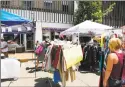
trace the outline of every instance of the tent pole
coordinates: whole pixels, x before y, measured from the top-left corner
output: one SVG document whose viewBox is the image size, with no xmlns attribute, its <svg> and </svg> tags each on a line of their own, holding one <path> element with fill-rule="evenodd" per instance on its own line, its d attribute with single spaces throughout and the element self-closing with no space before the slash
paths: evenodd
<svg viewBox="0 0 125 87">
<path fill-rule="evenodd" d="M 36 22 L 34 20 L 34 13 L 30 13 L 32 14 L 33 22 L 32 21 L 33 25 L 33 30 L 34 28 L 33 37 L 33 53 L 35 58 L 36 58 L 35 53 L 34 55 L 35 47 L 35 34 L 36 28 L 35 30 L 36 24 Z M 36 77 L 36 67 L 37 69 L 36 64 L 37 61 L 35 59 L 35 79 Z"/>
<path fill-rule="evenodd" d="M 20 34 L 20 46 L 21 44 L 21 32 Z"/>
<path fill-rule="evenodd" d="M 35 49 L 35 21 L 33 19 L 34 24 L 33 22 L 34 29 L 33 38 L 33 52 L 35 59 L 36 59 L 36 57 L 34 53 Z M 36 62 L 38 61 L 35 60 L 35 79 L 36 77 L 36 70 L 37 66 L 36 68 Z"/>
</svg>

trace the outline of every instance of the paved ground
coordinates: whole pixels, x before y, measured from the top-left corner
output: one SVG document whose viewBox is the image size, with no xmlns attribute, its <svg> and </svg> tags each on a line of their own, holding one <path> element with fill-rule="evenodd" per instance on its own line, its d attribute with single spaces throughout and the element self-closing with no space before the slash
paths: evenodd
<svg viewBox="0 0 125 87">
<path fill-rule="evenodd" d="M 21 66 L 21 70 L 19 79 L 15 81 L 5 81 L 1 82 L 1 86 L 4 87 L 6 86 L 11 87 L 15 86 L 15 87 L 19 86 L 23 86 L 27 87 L 25 86 L 40 87 L 51 87 L 49 83 L 46 83 L 47 79 L 46 79 L 47 77 L 51 79 L 52 79 L 53 75 L 49 73 L 41 71 L 36 72 L 36 79 L 35 76 L 35 72 L 30 72 L 30 70 L 26 70 L 26 67 L 32 67 L 34 66 L 34 62 L 32 61 L 28 61 L 30 62 L 22 63 Z M 76 80 L 73 82 L 68 81 L 67 84 L 67 86 L 73 87 L 74 85 L 74 87 L 78 86 L 85 87 L 98 86 L 99 76 L 95 75 L 97 74 L 89 73 L 84 73 L 76 72 Z M 24 53 L 22 54 L 17 54 L 15 55 L 11 54 L 10 57 L 23 58 L 32 58 L 33 55 L 30 53 Z M 56 84 L 53 84 L 55 83 L 51 80 L 49 80 L 52 85 L 52 87 L 58 87 L 58 86 L 60 87 L 61 84 L 60 82 L 60 85 Z"/>
</svg>

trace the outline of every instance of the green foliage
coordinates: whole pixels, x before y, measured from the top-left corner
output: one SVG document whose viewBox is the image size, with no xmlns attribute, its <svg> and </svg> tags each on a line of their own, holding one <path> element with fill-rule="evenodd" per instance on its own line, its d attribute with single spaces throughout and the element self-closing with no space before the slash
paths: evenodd
<svg viewBox="0 0 125 87">
<path fill-rule="evenodd" d="M 102 12 L 102 1 L 79 1 L 78 8 L 79 9 L 75 12 L 74 19 L 74 25 L 78 24 L 86 20 L 90 20 L 101 23 L 102 21 L 102 17 L 106 16 L 108 13 L 112 12 L 113 8 L 115 5 L 115 3 L 111 4 L 106 10 Z"/>
</svg>

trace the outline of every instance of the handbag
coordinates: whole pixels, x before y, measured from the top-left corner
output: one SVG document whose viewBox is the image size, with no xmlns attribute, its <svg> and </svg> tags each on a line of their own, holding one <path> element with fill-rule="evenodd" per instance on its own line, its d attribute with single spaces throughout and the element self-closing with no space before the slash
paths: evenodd
<svg viewBox="0 0 125 87">
<path fill-rule="evenodd" d="M 39 55 L 40 55 L 43 49 L 42 45 L 38 46 L 38 47 L 35 51 L 36 54 Z"/>
<path fill-rule="evenodd" d="M 125 58 L 124 60 L 124 56 L 125 57 L 123 54 L 123 63 L 120 73 L 120 79 L 114 79 L 110 77 L 109 76 L 108 82 L 108 86 L 111 87 L 121 87 L 122 85 L 122 76 L 124 65 Z"/>
</svg>

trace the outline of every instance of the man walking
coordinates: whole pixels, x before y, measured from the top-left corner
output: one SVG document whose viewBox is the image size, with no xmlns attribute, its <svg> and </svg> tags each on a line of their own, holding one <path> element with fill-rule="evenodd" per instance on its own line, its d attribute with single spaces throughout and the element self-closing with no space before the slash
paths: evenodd
<svg viewBox="0 0 125 87">
<path fill-rule="evenodd" d="M 6 41 L 5 42 L 3 37 L 1 37 L 1 41 L 0 42 L 1 42 L 0 51 L 6 56 L 4 57 L 8 57 L 8 45 Z"/>
</svg>

